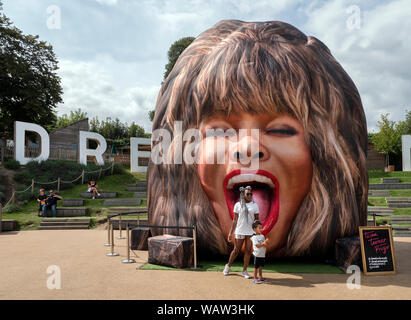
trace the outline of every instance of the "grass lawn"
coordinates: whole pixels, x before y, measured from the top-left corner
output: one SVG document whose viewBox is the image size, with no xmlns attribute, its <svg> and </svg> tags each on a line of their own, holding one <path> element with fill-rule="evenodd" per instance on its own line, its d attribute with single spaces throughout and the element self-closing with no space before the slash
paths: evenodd
<svg viewBox="0 0 411 320">
<path fill-rule="evenodd" d="M 98 181 L 99 190 L 103 191 L 113 191 L 118 193 L 117 198 L 133 198 L 133 192 L 125 190 L 126 186 L 135 184 L 136 180 L 145 180 L 147 176 L 143 173 L 131 173 L 129 169 L 126 169 L 124 173 L 105 177 Z M 19 212 L 11 213 L 3 213 L 3 219 L 13 219 L 18 221 L 20 230 L 33 230 L 37 229 L 43 219 L 37 216 L 37 211 L 38 205 L 36 200 L 29 202 L 21 207 Z M 84 206 L 88 208 L 89 212 L 89 215 L 92 219 L 91 225 L 93 226 L 98 218 L 103 218 L 107 217 L 107 208 L 103 205 L 104 199 L 84 199 Z M 70 189 L 61 191 L 56 193 L 67 199 L 72 199 L 81 198 L 80 193 L 87 190 L 87 184 L 77 185 Z M 147 207 L 147 200 L 143 198 L 141 205 L 138 207 Z M 58 206 L 62 207 L 61 200 L 58 205 Z M 141 220 L 147 217 L 140 216 Z"/>
<path fill-rule="evenodd" d="M 396 178 L 400 178 L 400 183 L 411 183 L 411 172 L 403 171 L 385 172 L 381 170 L 368 170 L 369 182 L 371 184 L 381 184 L 382 182 L 382 178 L 391 177 Z"/>
<path fill-rule="evenodd" d="M 368 206 L 379 206 L 377 207 L 384 206 L 388 206 L 386 201 L 385 197 L 368 197 Z"/>
<path fill-rule="evenodd" d="M 338 274 L 345 273 L 337 267 L 323 263 L 301 262 L 279 261 L 277 262 L 266 263 L 263 269 L 263 273 L 301 273 L 324 274 Z M 175 270 L 198 271 L 207 271 L 222 272 L 227 261 L 200 261 L 198 263 L 198 269 L 178 269 L 170 267 L 150 264 L 147 264 L 140 268 L 140 270 Z M 242 272 L 243 269 L 241 260 L 232 264 L 231 268 L 231 272 Z M 254 269 L 251 263 L 247 269 L 251 276 Z"/>
</svg>

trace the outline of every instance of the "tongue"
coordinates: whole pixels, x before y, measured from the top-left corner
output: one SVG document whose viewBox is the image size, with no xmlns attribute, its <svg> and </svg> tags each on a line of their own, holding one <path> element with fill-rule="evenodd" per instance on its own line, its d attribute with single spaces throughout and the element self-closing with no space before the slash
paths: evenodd
<svg viewBox="0 0 411 320">
<path fill-rule="evenodd" d="M 267 190 L 258 189 L 254 189 L 253 192 L 253 201 L 256 202 L 259 208 L 259 220 L 264 224 L 269 214 L 269 212 L 271 204 L 271 200 L 272 196 L 270 194 Z"/>
</svg>

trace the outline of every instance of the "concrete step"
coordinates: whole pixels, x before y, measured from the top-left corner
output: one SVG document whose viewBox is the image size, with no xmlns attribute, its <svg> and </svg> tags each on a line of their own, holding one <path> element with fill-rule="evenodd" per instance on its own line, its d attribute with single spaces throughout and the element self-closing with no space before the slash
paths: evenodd
<svg viewBox="0 0 411 320">
<path fill-rule="evenodd" d="M 140 192 L 134 192 L 133 195 L 134 198 L 147 198 L 147 192 L 143 192 L 139 191 Z"/>
<path fill-rule="evenodd" d="M 411 224 L 411 216 L 394 216 L 394 215 L 390 217 L 390 221 L 393 222 L 400 222 L 404 223 L 409 221 Z"/>
<path fill-rule="evenodd" d="M 88 228 L 89 223 L 79 222 L 43 222 L 39 225 L 42 226 L 87 226 Z"/>
<path fill-rule="evenodd" d="M 39 225 L 38 230 L 67 230 L 88 229 L 88 225 L 73 225 L 65 226 L 67 225 L 64 225 L 60 226 L 40 226 Z"/>
<path fill-rule="evenodd" d="M 385 207 L 368 207 L 367 209 L 367 213 L 370 214 L 383 214 L 390 215 L 394 213 L 394 209 L 393 208 Z"/>
<path fill-rule="evenodd" d="M 137 206 L 141 205 L 141 201 L 143 201 L 139 198 L 118 198 L 116 199 L 108 199 L 104 200 L 104 206 Z"/>
<path fill-rule="evenodd" d="M 82 199 L 63 199 L 62 201 L 62 205 L 65 207 L 80 207 L 84 205 L 84 200 Z"/>
<path fill-rule="evenodd" d="M 393 236 L 396 237 L 411 237 L 411 231 L 398 231 L 394 232 Z"/>
<path fill-rule="evenodd" d="M 54 222 L 65 223 L 69 222 L 90 223 L 90 218 L 71 219 L 60 218 L 43 218 L 42 222 Z"/>
<path fill-rule="evenodd" d="M 369 189 L 372 190 L 378 190 L 395 189 L 411 189 L 411 184 L 409 183 L 385 183 L 383 184 L 369 184 Z"/>
<path fill-rule="evenodd" d="M 102 192 L 101 190 L 99 198 L 98 196 L 97 199 L 108 198 L 116 198 L 117 196 L 117 192 L 103 191 Z M 79 195 L 83 198 L 86 198 L 91 199 L 93 195 L 93 193 L 87 192 L 83 192 Z"/>
<path fill-rule="evenodd" d="M 147 181 L 145 180 L 137 180 L 136 182 L 136 186 L 140 186 L 147 187 Z"/>
<path fill-rule="evenodd" d="M 379 197 L 385 197 L 390 196 L 390 191 L 388 190 L 369 190 L 368 193 L 368 195 L 372 197 L 372 196 Z"/>
<path fill-rule="evenodd" d="M 393 230 L 406 231 L 410 230 L 411 232 L 411 226 L 392 226 L 392 228 Z"/>
<path fill-rule="evenodd" d="M 382 183 L 398 183 L 400 182 L 400 178 L 396 178 L 390 177 L 392 178 L 383 178 L 381 179 Z"/>
<path fill-rule="evenodd" d="M 17 220 L 11 219 L 2 219 L 1 223 L 2 225 L 2 231 L 4 232 L 9 231 L 13 231 L 17 230 L 18 225 Z"/>
<path fill-rule="evenodd" d="M 72 208 L 57 208 L 56 212 L 56 216 L 59 217 L 69 217 L 86 216 L 88 212 L 88 208 L 84 207 L 76 207 Z M 52 217 L 52 213 L 51 209 L 48 209 L 47 212 L 47 217 Z"/>
<path fill-rule="evenodd" d="M 410 202 L 411 204 L 411 198 L 409 197 L 387 197 L 386 200 L 388 202 Z"/>
<path fill-rule="evenodd" d="M 411 202 L 389 202 L 388 205 L 388 207 L 393 208 L 407 208 L 411 207 Z"/>
<path fill-rule="evenodd" d="M 126 189 L 128 191 L 143 192 L 147 192 L 147 187 L 145 186 L 127 186 Z"/>
</svg>

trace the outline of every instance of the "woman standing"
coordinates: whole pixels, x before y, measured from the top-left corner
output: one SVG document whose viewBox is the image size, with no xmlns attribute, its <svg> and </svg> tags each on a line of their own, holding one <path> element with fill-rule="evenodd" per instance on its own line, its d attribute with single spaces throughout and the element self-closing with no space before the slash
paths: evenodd
<svg viewBox="0 0 411 320">
<path fill-rule="evenodd" d="M 240 187 L 240 201 L 236 203 L 233 210 L 234 214 L 234 218 L 232 224 L 228 237 L 228 241 L 232 243 L 232 236 L 234 230 L 234 248 L 230 255 L 228 263 L 225 267 L 223 272 L 224 276 L 229 274 L 231 265 L 236 258 L 244 244 L 244 260 L 242 276 L 248 279 L 251 278 L 247 271 L 251 253 L 251 242 L 250 238 L 254 233 L 252 226 L 253 222 L 259 218 L 259 209 L 257 204 L 252 199 L 252 189 L 250 185 L 246 187 Z"/>
</svg>

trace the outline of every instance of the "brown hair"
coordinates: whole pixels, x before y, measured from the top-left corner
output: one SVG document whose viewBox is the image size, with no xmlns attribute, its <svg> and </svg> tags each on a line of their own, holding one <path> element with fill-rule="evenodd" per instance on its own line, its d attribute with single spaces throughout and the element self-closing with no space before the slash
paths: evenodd
<svg viewBox="0 0 411 320">
<path fill-rule="evenodd" d="M 160 128 L 167 129 L 173 136 L 173 125 L 176 120 L 182 120 L 182 131 L 198 127 L 204 118 L 216 112 L 222 112 L 228 116 L 231 112 L 262 113 L 273 114 L 282 113 L 289 114 L 300 122 L 304 128 L 305 140 L 310 149 L 313 163 L 313 175 L 311 189 L 303 200 L 289 233 L 285 253 L 289 255 L 324 253 L 334 246 L 334 239 L 358 234 L 358 226 L 366 224 L 368 179 L 366 166 L 367 136 L 366 121 L 359 94 L 353 82 L 323 43 L 315 38 L 308 36 L 289 24 L 277 21 L 265 22 L 247 22 L 229 20 L 220 22 L 197 37 L 193 43 L 181 54 L 172 71 L 162 85 L 157 101 L 153 123 L 153 131 Z M 199 247 L 226 253 L 228 248 L 210 203 L 202 188 L 195 165 L 177 164 L 164 164 L 156 165 L 150 160 L 148 171 L 148 206 L 150 223 L 164 225 L 198 225 Z M 154 234 L 163 232 L 154 229 Z"/>
</svg>

